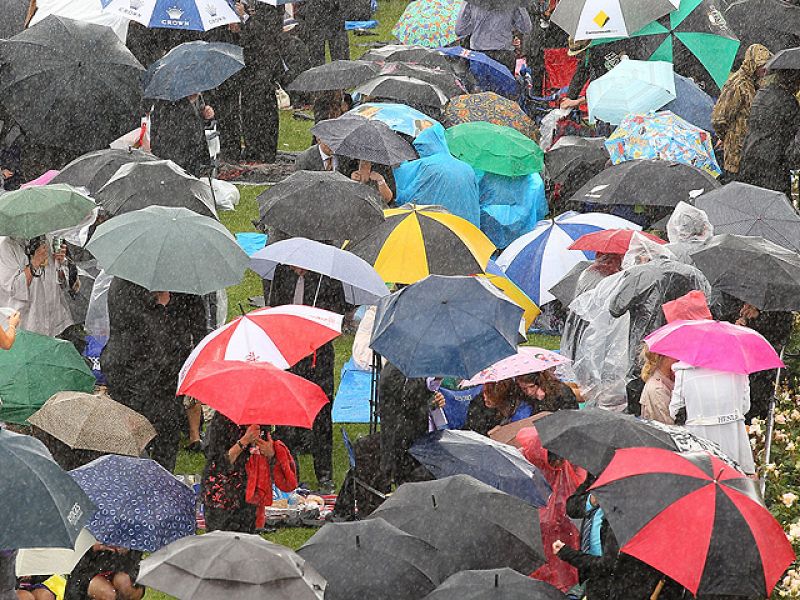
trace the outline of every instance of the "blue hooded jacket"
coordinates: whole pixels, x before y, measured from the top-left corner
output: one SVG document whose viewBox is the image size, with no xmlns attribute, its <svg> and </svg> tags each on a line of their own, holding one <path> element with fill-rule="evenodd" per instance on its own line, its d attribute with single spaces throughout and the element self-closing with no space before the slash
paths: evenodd
<svg viewBox="0 0 800 600">
<path fill-rule="evenodd" d="M 533 230 L 537 223 L 547 215 L 549 209 L 545 197 L 543 180 L 538 173 L 515 177 L 477 171 L 480 193 L 481 229 L 500 250 L 519 237 Z"/>
</svg>

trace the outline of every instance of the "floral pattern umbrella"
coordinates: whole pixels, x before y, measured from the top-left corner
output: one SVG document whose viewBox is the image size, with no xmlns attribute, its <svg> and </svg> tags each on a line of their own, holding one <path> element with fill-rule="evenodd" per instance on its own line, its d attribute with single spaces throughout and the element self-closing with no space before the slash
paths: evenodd
<svg viewBox="0 0 800 600">
<path fill-rule="evenodd" d="M 515 101 L 507 99 L 492 92 L 463 95 L 452 98 L 446 107 L 443 114 L 444 125 L 448 127 L 468 122 L 485 121 L 498 125 L 511 127 L 526 136 L 535 139 L 537 129 L 534 123 Z"/>
<path fill-rule="evenodd" d="M 400 43 L 407 45 L 416 45 L 431 48 L 437 48 L 449 45 L 458 39 L 455 33 L 455 28 L 457 17 L 462 5 L 462 0 L 418 0 L 409 3 L 391 33 L 397 38 Z"/>
</svg>

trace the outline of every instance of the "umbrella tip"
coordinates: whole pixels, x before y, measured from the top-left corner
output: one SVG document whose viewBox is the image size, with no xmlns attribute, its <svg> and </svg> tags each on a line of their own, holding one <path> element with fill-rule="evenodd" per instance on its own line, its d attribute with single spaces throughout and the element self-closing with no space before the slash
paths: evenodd
<svg viewBox="0 0 800 600">
<path fill-rule="evenodd" d="M 360 548 L 360 536 L 358 535 L 355 536 L 356 546 Z"/>
<path fill-rule="evenodd" d="M 496 573 L 494 575 L 494 587 L 499 587 L 499 575 L 500 574 Z"/>
<path fill-rule="evenodd" d="M 432 503 L 434 508 L 438 507 L 437 506 L 436 498 L 435 495 L 431 495 Z"/>
</svg>

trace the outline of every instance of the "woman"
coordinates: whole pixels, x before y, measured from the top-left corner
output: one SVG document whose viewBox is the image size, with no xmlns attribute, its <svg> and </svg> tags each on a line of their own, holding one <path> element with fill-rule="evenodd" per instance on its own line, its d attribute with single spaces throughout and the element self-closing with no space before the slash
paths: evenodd
<svg viewBox="0 0 800 600">
<path fill-rule="evenodd" d="M 514 379 L 507 379 L 502 381 L 486 383 L 483 391 L 483 400 L 485 407 L 496 412 L 500 418 L 500 425 L 505 425 L 534 415 L 532 406 L 525 400 Z"/>
<path fill-rule="evenodd" d="M 14 311 L 8 318 L 8 328 L 6 329 L 0 327 L 0 347 L 4 350 L 10 350 L 16 338 L 16 329 L 19 324 L 21 317 L 19 311 Z"/>
<path fill-rule="evenodd" d="M 350 177 L 354 181 L 360 182 L 375 188 L 382 198 L 385 204 L 390 205 L 394 197 L 392 190 L 385 180 L 384 176 L 379 173 L 372 170 L 372 163 L 365 160 L 359 160 L 359 166 L 358 170 L 353 172 Z"/>
<path fill-rule="evenodd" d="M 85 600 L 89 597 L 93 600 L 142 600 L 146 588 L 134 583 L 138 574 L 142 553 L 124 548 L 96 543 L 79 561 L 69 576 L 63 600 Z"/>
<path fill-rule="evenodd" d="M 295 463 L 286 445 L 277 440 L 273 441 L 265 426 L 263 431 L 261 425 L 239 426 L 220 413 L 215 413 L 208 428 L 207 460 L 202 482 L 202 490 L 207 531 L 222 530 L 250 533 L 263 526 L 265 517 L 264 508 L 272 504 L 272 482 L 283 491 L 293 491 L 297 486 Z"/>
<path fill-rule="evenodd" d="M 578 409 L 579 407 L 576 397 L 572 389 L 556 377 L 552 370 L 546 370 L 517 377 L 516 382 L 525 399 L 532 407 L 532 414 L 546 411 L 553 412 L 564 409 Z"/>
<path fill-rule="evenodd" d="M 645 348 L 642 352 L 642 367 L 641 378 L 645 384 L 639 400 L 641 407 L 641 417 L 673 426 L 675 422 L 670 414 L 669 407 L 674 385 L 674 378 L 672 367 L 676 360 L 666 356 L 651 352 Z"/>
</svg>

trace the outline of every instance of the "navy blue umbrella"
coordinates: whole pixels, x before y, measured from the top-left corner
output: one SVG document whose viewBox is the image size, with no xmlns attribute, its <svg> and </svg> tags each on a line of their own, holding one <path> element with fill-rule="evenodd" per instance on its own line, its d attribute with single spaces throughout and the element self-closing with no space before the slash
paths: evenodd
<svg viewBox="0 0 800 600">
<path fill-rule="evenodd" d="M 674 73 L 676 98 L 664 106 L 661 110 L 668 110 L 681 117 L 692 124 L 712 134 L 713 128 L 711 120 L 711 114 L 715 104 L 715 100 L 695 83 L 692 79 Z"/>
<path fill-rule="evenodd" d="M 371 343 L 371 348 L 388 359 L 407 377 L 453 377 L 468 379 L 495 362 L 516 353 L 523 310 L 494 288 L 475 277 L 431 275 L 379 301 Z"/>
<path fill-rule="evenodd" d="M 439 52 L 447 56 L 460 58 L 468 61 L 470 69 L 475 77 L 478 87 L 485 91 L 491 91 L 510 98 L 518 93 L 518 84 L 514 76 L 506 66 L 491 58 L 487 54 L 464 48 L 460 46 L 440 48 Z"/>
<path fill-rule="evenodd" d="M 437 479 L 459 474 L 468 475 L 499 490 L 524 500 L 536 507 L 542 507 L 546 505 L 551 492 L 551 487 L 539 470 L 526 460 L 517 448 L 498 442 L 472 431 L 444 430 L 431 433 L 417 440 L 410 449 L 410 453 L 434 475 Z"/>
<path fill-rule="evenodd" d="M 154 552 L 176 540 L 195 533 L 195 492 L 153 460 L 114 455 L 108 455 L 95 460 L 84 466 L 68 472 L 97 506 L 97 511 L 85 526 L 102 543 L 141 551 Z"/>
</svg>

